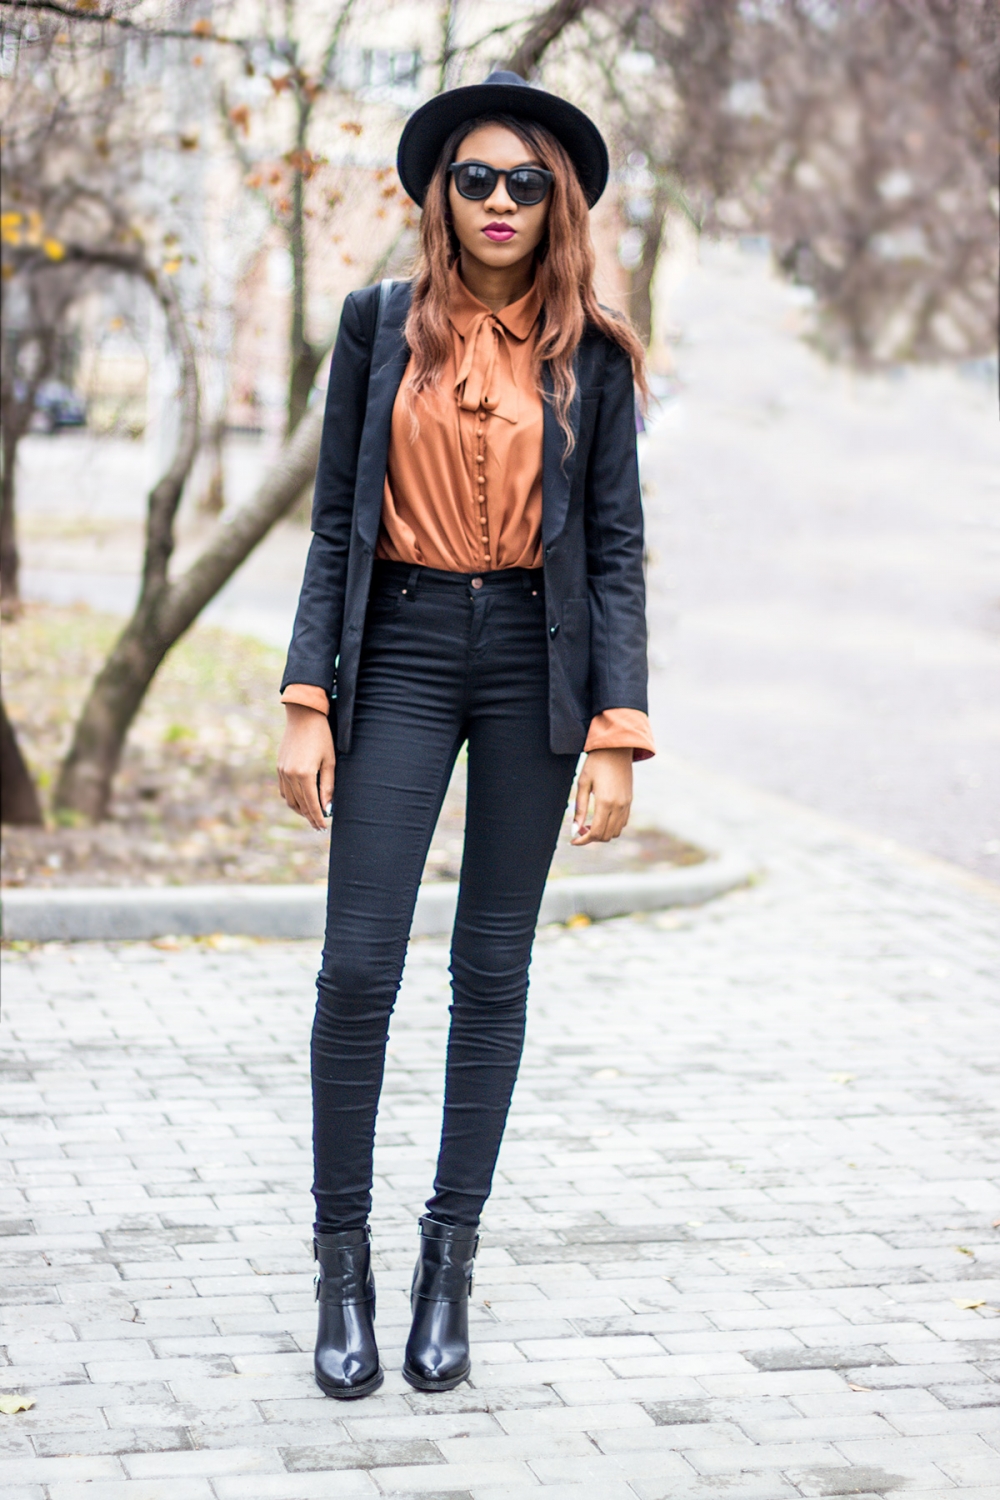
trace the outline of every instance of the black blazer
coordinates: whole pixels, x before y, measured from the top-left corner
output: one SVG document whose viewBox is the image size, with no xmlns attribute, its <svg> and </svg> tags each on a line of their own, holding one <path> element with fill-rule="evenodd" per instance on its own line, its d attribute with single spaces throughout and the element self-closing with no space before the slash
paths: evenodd
<svg viewBox="0 0 1000 1500">
<path fill-rule="evenodd" d="M 592 716 L 609 708 L 648 709 L 642 515 L 636 455 L 634 396 L 630 362 L 622 350 L 593 328 L 582 338 L 576 357 L 578 388 L 570 413 L 577 445 L 563 461 L 564 438 L 548 401 L 544 410 L 542 531 L 549 660 L 550 748 L 561 755 L 581 752 Z M 411 295 L 409 282 L 393 284 L 378 319 L 379 287 L 352 292 L 345 301 L 331 367 L 312 512 L 312 537 L 283 682 L 320 686 L 330 694 L 337 750 L 350 750 L 356 682 L 382 504 L 394 400 L 410 354 L 402 336 Z"/>
</svg>

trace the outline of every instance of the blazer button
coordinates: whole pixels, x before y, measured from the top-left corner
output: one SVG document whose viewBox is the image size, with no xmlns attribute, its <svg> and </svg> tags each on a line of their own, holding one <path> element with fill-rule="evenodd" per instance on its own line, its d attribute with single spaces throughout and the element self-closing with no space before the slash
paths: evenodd
<svg viewBox="0 0 1000 1500">
<path fill-rule="evenodd" d="M 550 625 L 549 630 L 550 637 L 554 638 L 558 634 L 559 628 L 559 623 L 554 623 Z"/>
</svg>

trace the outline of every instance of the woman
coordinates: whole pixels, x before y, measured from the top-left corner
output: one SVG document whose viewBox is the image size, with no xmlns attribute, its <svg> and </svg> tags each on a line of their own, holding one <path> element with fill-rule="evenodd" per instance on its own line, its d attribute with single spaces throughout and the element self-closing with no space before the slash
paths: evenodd
<svg viewBox="0 0 1000 1500">
<path fill-rule="evenodd" d="M 618 837 L 629 815 L 633 758 L 652 754 L 646 699 L 642 522 L 635 454 L 634 383 L 644 386 L 641 346 L 629 326 L 597 305 L 587 213 L 607 182 L 607 150 L 593 122 L 570 104 L 499 71 L 483 83 L 441 94 L 411 116 L 399 144 L 399 178 L 422 210 L 422 257 L 414 281 L 367 289 L 347 297 L 331 368 L 308 559 L 282 690 L 288 721 L 278 763 L 284 799 L 319 831 L 332 811 L 328 918 L 312 1043 L 319 1322 L 314 1370 L 321 1389 L 341 1400 L 364 1396 L 381 1385 L 369 1235 L 373 1139 L 387 1037 L 424 861 L 459 747 L 469 746 L 466 837 L 451 958 L 453 986 L 443 1125 L 434 1189 L 421 1222 L 404 1377 L 419 1390 L 450 1390 L 470 1373 L 467 1309 L 480 1213 L 488 1195 L 522 1049 L 529 957 L 541 896 L 581 750 L 573 842 L 582 845 Z"/>
</svg>

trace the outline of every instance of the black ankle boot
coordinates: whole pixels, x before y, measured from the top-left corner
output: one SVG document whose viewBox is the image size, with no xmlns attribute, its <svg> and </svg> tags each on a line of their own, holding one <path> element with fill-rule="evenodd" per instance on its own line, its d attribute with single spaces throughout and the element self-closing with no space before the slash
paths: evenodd
<svg viewBox="0 0 1000 1500">
<path fill-rule="evenodd" d="M 339 1399 L 355 1399 L 372 1393 L 384 1380 L 374 1334 L 375 1288 L 371 1269 L 370 1230 L 366 1228 L 314 1236 L 314 1253 L 319 1267 L 316 1277 L 316 1297 L 318 1304 L 318 1327 L 314 1366 L 316 1382 L 326 1395 Z"/>
<path fill-rule="evenodd" d="M 411 1293 L 413 1320 L 402 1371 L 408 1383 L 420 1390 L 450 1390 L 467 1377 L 471 1368 L 468 1327 L 468 1302 L 472 1287 L 474 1260 L 479 1240 L 477 1230 L 459 1226 L 445 1226 L 425 1217 L 420 1220 L 420 1244 Z"/>
</svg>

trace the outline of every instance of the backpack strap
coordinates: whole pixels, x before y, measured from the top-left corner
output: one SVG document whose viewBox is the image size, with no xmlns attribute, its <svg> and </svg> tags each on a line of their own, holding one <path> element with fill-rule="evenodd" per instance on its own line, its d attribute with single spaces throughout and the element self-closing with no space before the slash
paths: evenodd
<svg viewBox="0 0 1000 1500">
<path fill-rule="evenodd" d="M 395 283 L 394 279 L 388 277 L 380 282 L 375 324 L 373 336 L 373 349 L 390 295 Z"/>
</svg>

